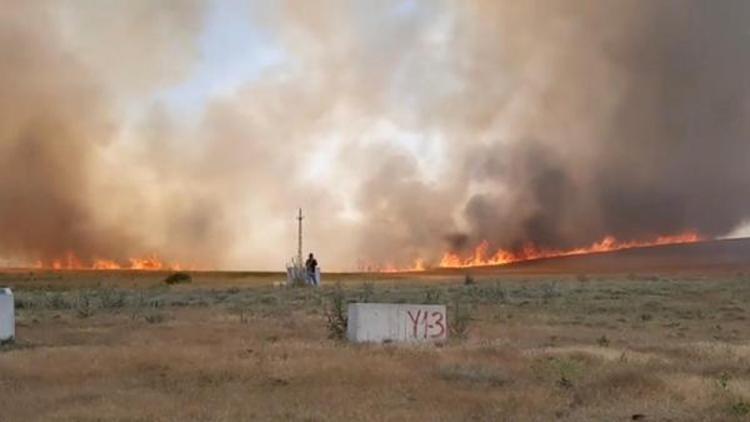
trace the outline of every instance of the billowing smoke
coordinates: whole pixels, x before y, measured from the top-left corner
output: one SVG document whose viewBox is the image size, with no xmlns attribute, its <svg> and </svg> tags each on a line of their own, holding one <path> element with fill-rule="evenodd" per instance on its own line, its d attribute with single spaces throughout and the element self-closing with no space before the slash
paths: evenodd
<svg viewBox="0 0 750 422">
<path fill-rule="evenodd" d="M 629 11 L 598 4 L 577 10 L 550 42 L 568 46 L 555 52 L 556 59 L 544 65 L 550 74 L 531 118 L 519 126 L 528 140 L 508 149 L 486 151 L 488 171 L 483 175 L 511 187 L 511 196 L 528 211 L 517 213 L 518 205 L 509 205 L 517 219 L 511 223 L 521 232 L 512 237 L 497 235 L 499 242 L 530 240 L 542 245 L 559 246 L 591 241 L 607 232 L 626 239 L 693 229 L 712 236 L 729 231 L 748 211 L 750 203 L 742 195 L 750 180 L 742 169 L 748 165 L 747 127 L 741 116 L 747 111 L 748 88 L 746 70 L 750 62 L 747 32 L 742 29 L 738 16 L 747 17 L 750 10 L 744 2 L 723 2 L 711 5 L 695 2 L 629 3 Z M 467 208 L 472 222 L 483 231 L 491 232 L 487 208 L 507 208 L 502 198 L 475 195 Z M 537 22 L 545 27 L 544 16 L 534 15 L 527 23 Z M 505 154 L 504 164 L 498 166 L 492 160 Z"/>
<path fill-rule="evenodd" d="M 163 245 L 158 237 L 144 236 L 150 230 L 162 227 L 147 208 L 149 199 L 138 185 L 141 174 L 115 142 L 123 128 L 121 109 L 125 107 L 129 96 L 155 87 L 182 72 L 165 64 L 182 67 L 191 61 L 189 53 L 177 54 L 172 44 L 189 44 L 201 21 L 201 5 L 189 1 L 171 2 L 160 7 L 149 1 L 117 2 L 37 1 L 33 2 L 5 2 L 0 13 L 0 91 L 0 257 L 11 263 L 48 262 L 73 256 L 88 264 L 97 258 L 121 261 L 154 253 Z M 197 202 L 193 197 L 167 200 L 173 193 L 165 188 L 159 199 L 160 206 L 168 209 L 171 221 L 180 222 Z M 186 221 L 179 232 L 193 232 L 195 221 Z M 163 60 L 162 54 L 170 55 L 170 61 Z"/>
<path fill-rule="evenodd" d="M 744 118 L 749 104 L 750 35 L 741 22 L 750 15 L 747 2 L 676 2 L 561 2 L 544 9 L 524 6 L 512 13 L 490 1 L 490 10 L 476 9 L 483 16 L 504 16 L 527 30 L 517 29 L 524 37 L 512 54 L 511 91 L 509 106 L 501 106 L 494 119 L 512 111 L 521 117 L 500 125 L 513 131 L 512 145 L 502 145 L 502 140 L 482 145 L 469 167 L 477 179 L 503 189 L 471 196 L 465 208 L 472 238 L 488 237 L 495 245 L 513 248 L 527 241 L 543 247 L 563 248 L 588 244 L 608 234 L 624 239 L 646 239 L 650 236 L 696 230 L 709 237 L 725 234 L 750 212 L 750 200 L 744 193 L 750 186 L 750 177 L 744 169 L 750 164 L 749 126 Z M 499 24 L 478 35 L 482 39 L 503 39 Z M 515 101 L 525 103 L 519 113 Z"/>
<path fill-rule="evenodd" d="M 750 216 L 750 127 L 744 118 L 750 110 L 750 33 L 745 29 L 750 7 L 745 1 L 569 1 L 527 2 L 484 0 L 428 2 L 319 1 L 247 2 L 247 21 L 280 57 L 243 83 L 208 100 L 198 117 L 186 118 L 158 101 L 144 101 L 151 94 L 188 80 L 201 59 L 198 45 L 211 5 L 187 2 L 53 2 L 15 3 L 0 15 L 0 88 L 0 256 L 25 261 L 49 260 L 71 251 L 83 260 L 114 259 L 156 253 L 169 260 L 226 268 L 278 268 L 294 250 L 294 213 L 300 205 L 307 211 L 306 244 L 320 255 L 324 266 L 344 269 L 363 264 L 410 264 L 416 257 L 435 263 L 444 251 L 466 251 L 485 239 L 492 248 L 520 248 L 530 243 L 546 249 L 585 246 L 609 234 L 628 241 L 694 230 L 705 236 L 725 235 Z"/>
</svg>

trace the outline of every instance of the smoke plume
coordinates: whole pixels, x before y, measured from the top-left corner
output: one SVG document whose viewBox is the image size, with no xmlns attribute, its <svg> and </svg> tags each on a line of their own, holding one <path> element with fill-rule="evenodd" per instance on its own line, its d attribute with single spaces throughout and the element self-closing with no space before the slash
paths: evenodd
<svg viewBox="0 0 750 422">
<path fill-rule="evenodd" d="M 3 58 L 0 68 L 0 128 L 0 256 L 10 262 L 45 263 L 73 256 L 88 264 L 97 258 L 121 261 L 151 253 L 160 244 L 141 234 L 157 226 L 151 214 L 137 207 L 146 205 L 146 199 L 134 181 L 140 174 L 114 143 L 123 125 L 118 110 L 126 98 L 138 90 L 155 88 L 163 81 L 162 66 L 155 62 L 160 54 L 169 54 L 176 64 L 181 60 L 164 39 L 191 36 L 178 29 L 200 22 L 200 7 L 190 2 L 173 2 L 169 8 L 142 1 L 124 3 L 114 2 L 35 1 L 31 2 L 6 2 L 0 15 L 0 48 Z M 173 217 L 180 217 L 185 204 L 172 211 Z M 115 170 L 116 166 L 124 166 L 122 173 Z M 115 154 L 116 158 L 109 162 L 107 156 Z"/>
<path fill-rule="evenodd" d="M 211 6 L 197 2 L 12 2 L 0 16 L 0 89 L 0 257 L 21 262 L 47 261 L 72 253 L 86 262 L 99 258 L 121 260 L 154 252 L 169 260 L 220 268 L 279 268 L 294 251 L 296 207 L 306 208 L 306 243 L 328 268 L 348 269 L 371 264 L 407 265 L 418 257 L 435 264 L 446 250 L 461 253 L 486 240 L 492 248 L 519 249 L 529 244 L 554 249 L 584 246 L 610 235 L 623 240 L 641 240 L 692 230 L 709 237 L 725 235 L 750 217 L 750 127 L 747 121 L 750 93 L 750 4 L 744 1 L 549 1 L 544 3 L 488 0 L 423 2 L 316 1 L 248 2 L 246 20 L 281 57 L 231 90 L 209 98 L 197 118 L 188 119 L 158 101 L 143 100 L 152 94 L 189 79 L 200 58 L 198 41 Z"/>
</svg>

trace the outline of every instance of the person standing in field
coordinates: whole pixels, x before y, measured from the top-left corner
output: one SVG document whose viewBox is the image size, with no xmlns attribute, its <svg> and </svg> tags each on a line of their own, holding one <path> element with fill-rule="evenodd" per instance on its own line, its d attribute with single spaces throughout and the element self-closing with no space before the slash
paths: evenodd
<svg viewBox="0 0 750 422">
<path fill-rule="evenodd" d="M 318 263 L 313 254 L 314 253 L 310 253 L 306 261 L 305 265 L 307 272 L 308 283 L 310 284 L 317 285 L 316 272 L 317 267 Z"/>
</svg>

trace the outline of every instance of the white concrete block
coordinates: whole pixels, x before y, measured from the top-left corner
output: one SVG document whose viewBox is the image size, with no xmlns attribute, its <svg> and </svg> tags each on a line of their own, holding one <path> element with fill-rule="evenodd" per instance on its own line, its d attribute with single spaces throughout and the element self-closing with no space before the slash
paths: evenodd
<svg viewBox="0 0 750 422">
<path fill-rule="evenodd" d="M 0 342 L 3 342 L 11 340 L 15 338 L 15 327 L 14 304 L 13 294 L 9 288 L 0 288 Z"/>
<path fill-rule="evenodd" d="M 374 303 L 353 303 L 348 305 L 348 317 L 347 338 L 353 342 L 434 342 L 446 340 L 448 329 L 446 307 L 441 305 L 390 304 Z"/>
<path fill-rule="evenodd" d="M 296 285 L 301 285 L 320 286 L 321 282 L 321 272 L 320 267 L 316 267 L 315 274 L 311 277 L 306 268 L 302 266 L 297 266 L 289 265 L 287 268 L 287 285 L 291 286 Z"/>
</svg>

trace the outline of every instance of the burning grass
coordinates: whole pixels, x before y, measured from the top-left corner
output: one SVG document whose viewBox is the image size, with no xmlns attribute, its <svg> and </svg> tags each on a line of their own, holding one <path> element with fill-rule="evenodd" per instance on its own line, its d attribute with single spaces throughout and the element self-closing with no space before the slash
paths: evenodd
<svg viewBox="0 0 750 422">
<path fill-rule="evenodd" d="M 417 258 L 410 266 L 398 266 L 390 264 L 382 266 L 368 265 L 362 270 L 386 273 L 402 273 L 421 272 L 436 268 L 445 268 L 449 269 L 498 266 L 550 258 L 554 258 L 621 251 L 631 249 L 670 245 L 676 245 L 699 242 L 704 239 L 695 232 L 686 232 L 681 234 L 659 236 L 646 240 L 639 240 L 621 241 L 612 236 L 607 236 L 602 239 L 587 246 L 569 249 L 551 249 L 541 248 L 531 243 L 518 250 L 498 249 L 492 253 L 490 244 L 487 240 L 480 242 L 469 254 L 452 251 L 445 252 L 436 266 L 431 266 L 421 258 Z"/>
<path fill-rule="evenodd" d="M 72 252 L 68 252 L 62 257 L 45 261 L 37 261 L 33 267 L 38 270 L 72 270 L 76 271 L 87 270 L 126 270 L 149 271 L 161 271 L 170 270 L 179 271 L 183 269 L 189 268 L 196 269 L 195 265 L 187 266 L 179 263 L 167 262 L 163 260 L 155 254 L 148 255 L 140 257 L 132 257 L 122 261 L 98 258 L 87 260 L 82 259 Z"/>
<path fill-rule="evenodd" d="M 62 273 L 61 278 L 21 281 L 8 274 L 1 281 L 14 287 L 18 306 L 18 343 L 0 348 L 0 406 L 5 409 L 4 420 L 80 420 L 84 419 L 205 420 L 626 420 L 641 414 L 648 420 L 743 420 L 750 397 L 750 339 L 743 316 L 749 311 L 750 287 L 745 280 L 718 275 L 591 276 L 584 282 L 573 274 L 477 276 L 473 285 L 464 285 L 462 277 L 402 280 L 343 278 L 340 292 L 330 285 L 317 290 L 273 287 L 274 278 L 248 275 L 241 277 L 195 275 L 192 284 L 166 286 L 161 275 L 144 274 L 141 278 L 118 272 L 112 279 L 89 280 L 91 273 Z M 455 339 L 440 347 L 355 346 L 327 338 L 325 307 L 336 293 L 345 301 L 358 300 L 427 303 L 459 303 L 471 310 L 471 324 L 465 339 Z M 80 317 L 81 298 L 85 296 L 89 315 Z"/>
</svg>

